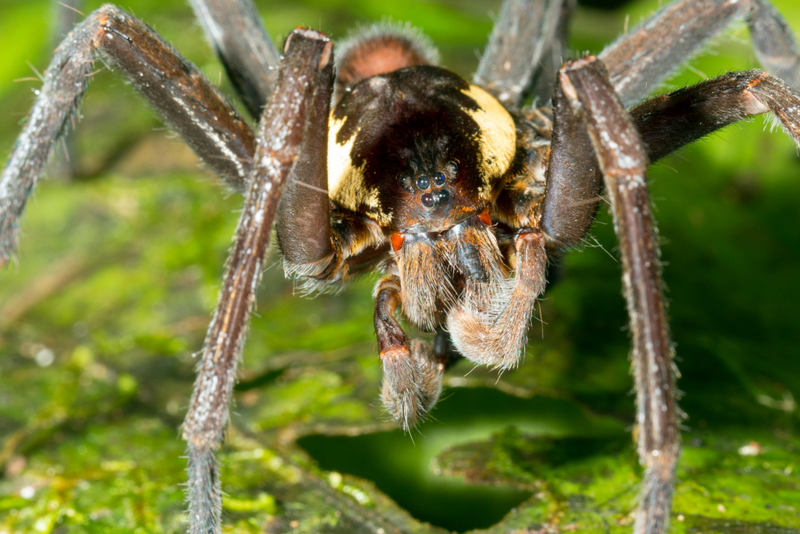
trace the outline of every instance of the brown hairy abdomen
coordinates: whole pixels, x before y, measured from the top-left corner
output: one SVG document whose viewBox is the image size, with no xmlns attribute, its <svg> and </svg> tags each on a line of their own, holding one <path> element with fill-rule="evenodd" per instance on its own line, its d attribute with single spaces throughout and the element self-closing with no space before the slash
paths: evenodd
<svg viewBox="0 0 800 534">
<path fill-rule="evenodd" d="M 347 91 L 363 80 L 376 75 L 392 72 L 401 68 L 424 65 L 435 65 L 438 61 L 438 53 L 424 36 L 409 26 L 397 25 L 389 23 L 381 23 L 362 30 L 347 39 L 341 44 L 338 55 L 335 103 Z"/>
<path fill-rule="evenodd" d="M 340 81 L 346 85 L 351 86 L 362 80 L 375 75 L 387 73 L 406 67 L 423 65 L 427 63 L 426 59 L 417 52 L 410 41 L 404 38 L 392 35 L 384 35 L 363 42 L 351 49 L 347 57 L 343 58 L 338 74 Z"/>
</svg>

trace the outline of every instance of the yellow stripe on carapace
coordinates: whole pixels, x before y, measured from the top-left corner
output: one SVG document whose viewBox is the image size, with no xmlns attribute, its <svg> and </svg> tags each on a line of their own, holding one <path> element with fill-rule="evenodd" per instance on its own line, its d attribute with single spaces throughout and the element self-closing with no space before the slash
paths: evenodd
<svg viewBox="0 0 800 534">
<path fill-rule="evenodd" d="M 391 221 L 391 214 L 384 211 L 380 203 L 378 192 L 375 188 L 368 188 L 365 183 L 364 176 L 364 167 L 355 167 L 352 162 L 352 151 L 359 129 L 355 130 L 349 138 L 342 144 L 337 143 L 336 139 L 347 118 L 337 119 L 331 114 L 329 118 L 328 149 L 327 161 L 328 165 L 328 185 L 329 197 L 348 209 L 358 212 L 361 205 L 366 206 L 369 215 L 382 225 L 388 225 Z"/>
<path fill-rule="evenodd" d="M 348 117 L 336 120 L 331 112 L 329 119 L 328 148 L 327 160 L 328 168 L 328 188 L 330 197 L 336 198 L 338 191 L 346 180 L 353 172 L 358 172 L 353 167 L 351 158 L 351 154 L 358 131 L 357 129 L 343 144 L 336 143 L 336 138 Z"/>
<path fill-rule="evenodd" d="M 510 166 L 516 151 L 516 129 L 513 119 L 506 109 L 492 96 L 478 86 L 470 85 L 469 89 L 463 92 L 478 104 L 479 109 L 474 111 L 470 110 L 465 110 L 481 129 L 481 134 L 478 140 L 481 152 L 480 169 L 483 183 L 479 193 L 484 200 L 489 200 L 495 182 L 507 171 Z"/>
</svg>

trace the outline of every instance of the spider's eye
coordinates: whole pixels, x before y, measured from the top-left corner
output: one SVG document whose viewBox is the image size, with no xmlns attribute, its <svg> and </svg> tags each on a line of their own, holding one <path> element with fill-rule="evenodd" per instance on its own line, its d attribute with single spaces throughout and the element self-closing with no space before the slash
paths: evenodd
<svg viewBox="0 0 800 534">
<path fill-rule="evenodd" d="M 454 180 L 457 175 L 458 169 L 456 163 L 454 162 L 448 162 L 446 166 L 446 170 L 449 176 Z"/>
<path fill-rule="evenodd" d="M 429 208 L 433 207 L 436 202 L 436 200 L 433 193 L 426 193 L 422 195 L 420 199 L 423 205 Z"/>
<path fill-rule="evenodd" d="M 433 176 L 433 181 L 434 185 L 439 186 L 441 186 L 445 184 L 446 180 L 444 173 L 440 172 L 436 172 Z"/>
<path fill-rule="evenodd" d="M 425 175 L 421 175 L 417 177 L 416 182 L 417 188 L 418 188 L 422 190 L 427 190 L 430 186 L 430 179 Z"/>
<path fill-rule="evenodd" d="M 405 190 L 411 193 L 415 192 L 414 191 L 413 184 L 413 176 L 408 173 L 402 173 L 399 177 L 400 184 Z"/>
</svg>

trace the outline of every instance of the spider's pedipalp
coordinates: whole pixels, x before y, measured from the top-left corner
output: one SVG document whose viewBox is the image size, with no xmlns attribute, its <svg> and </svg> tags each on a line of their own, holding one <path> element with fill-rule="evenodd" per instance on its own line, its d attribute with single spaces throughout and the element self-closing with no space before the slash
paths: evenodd
<svg viewBox="0 0 800 534">
<path fill-rule="evenodd" d="M 398 276 L 391 274 L 381 280 L 376 288 L 374 321 L 384 376 L 381 399 L 389 414 L 406 432 L 422 421 L 438 400 L 441 391 L 442 373 L 445 365 L 438 361 L 427 343 L 417 340 L 409 341 L 405 333 L 395 317 L 401 298 L 400 280 Z"/>
<path fill-rule="evenodd" d="M 277 77 L 280 55 L 265 29 L 259 13 L 251 0 L 190 0 L 193 10 L 203 28 L 209 42 L 221 61 L 230 80 L 252 117 L 259 118 L 262 108 L 268 100 Z"/>
<path fill-rule="evenodd" d="M 527 332 L 537 299 L 543 292 L 546 285 L 545 275 L 547 266 L 546 239 L 540 232 L 527 230 L 520 233 L 515 240 L 515 275 L 513 279 L 502 278 L 486 284 L 475 283 L 473 290 L 468 282 L 464 298 L 450 312 L 447 319 L 447 327 L 457 351 L 470 361 L 501 370 L 513 369 L 519 364 L 527 342 Z"/>
<path fill-rule="evenodd" d="M 54 146 L 68 126 L 87 88 L 94 61 L 99 57 L 124 74 L 136 88 L 206 164 L 235 189 L 242 191 L 246 188 L 255 142 L 252 130 L 225 98 L 202 74 L 145 24 L 115 6 L 107 5 L 92 13 L 63 40 L 46 72 L 43 86 L 29 115 L 27 123 L 0 178 L 0 265 L 4 264 L 16 248 L 16 231 L 18 220 Z"/>
</svg>

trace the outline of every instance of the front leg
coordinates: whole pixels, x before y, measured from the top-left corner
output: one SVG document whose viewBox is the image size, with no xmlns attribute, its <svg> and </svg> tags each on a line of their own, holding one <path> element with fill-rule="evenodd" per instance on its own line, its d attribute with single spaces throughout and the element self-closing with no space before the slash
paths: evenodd
<svg viewBox="0 0 800 534">
<path fill-rule="evenodd" d="M 219 533 L 221 502 L 219 471 L 213 454 L 221 444 L 228 417 L 228 408 L 256 290 L 262 273 L 272 225 L 288 174 L 296 160 L 304 133 L 325 127 L 327 117 L 311 111 L 326 107 L 330 101 L 332 90 L 332 44 L 326 36 L 310 30 L 296 30 L 287 38 L 284 57 L 274 93 L 260 119 L 254 172 L 250 180 L 250 187 L 237 228 L 235 242 L 229 258 L 217 307 L 207 333 L 190 406 L 183 428 L 183 438 L 187 443 L 189 463 L 188 498 L 190 533 Z"/>
<path fill-rule="evenodd" d="M 636 129 L 616 94 L 601 63 L 593 57 L 569 62 L 559 75 L 558 105 L 567 105 L 576 117 L 581 117 L 601 170 L 612 208 L 615 229 L 619 240 L 623 266 L 623 283 L 632 334 L 632 360 L 637 396 L 638 453 L 645 470 L 634 531 L 638 534 L 665 532 L 670 514 L 675 472 L 680 446 L 679 422 L 681 415 L 676 403 L 675 369 L 665 310 L 658 248 L 646 179 L 647 156 Z"/>
</svg>

